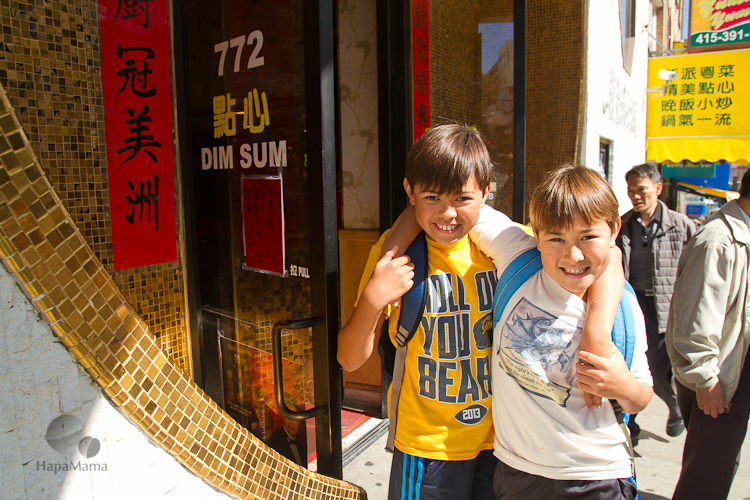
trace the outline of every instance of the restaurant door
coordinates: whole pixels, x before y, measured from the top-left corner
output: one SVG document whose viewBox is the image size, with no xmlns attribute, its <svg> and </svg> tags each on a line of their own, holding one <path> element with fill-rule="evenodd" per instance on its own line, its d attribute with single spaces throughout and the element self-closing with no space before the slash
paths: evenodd
<svg viewBox="0 0 750 500">
<path fill-rule="evenodd" d="M 223 409 L 265 443 L 306 467 L 312 456 L 320 473 L 340 478 L 342 473 L 340 391 L 340 369 L 335 358 L 338 319 L 335 177 L 333 5 L 299 0 L 224 0 L 213 3 L 190 0 L 175 4 L 175 56 L 178 61 L 179 141 L 181 145 L 185 205 L 188 297 L 196 381 Z M 314 417 L 314 426 L 305 424 L 305 419 Z"/>
</svg>

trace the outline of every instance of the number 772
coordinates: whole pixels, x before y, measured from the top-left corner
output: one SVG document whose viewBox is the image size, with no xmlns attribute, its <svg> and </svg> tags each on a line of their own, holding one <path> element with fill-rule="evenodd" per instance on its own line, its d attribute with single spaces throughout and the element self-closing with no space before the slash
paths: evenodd
<svg viewBox="0 0 750 500">
<path fill-rule="evenodd" d="M 218 77 L 224 76 L 224 66 L 227 53 L 230 47 L 237 49 L 235 54 L 233 72 L 240 72 L 240 67 L 242 50 L 245 45 L 249 46 L 254 45 L 254 49 L 247 61 L 246 69 L 250 69 L 264 65 L 264 56 L 259 56 L 263 43 L 263 35 L 260 30 L 256 30 L 247 35 L 243 35 L 218 43 L 214 45 L 214 53 L 221 53 L 218 66 Z"/>
</svg>

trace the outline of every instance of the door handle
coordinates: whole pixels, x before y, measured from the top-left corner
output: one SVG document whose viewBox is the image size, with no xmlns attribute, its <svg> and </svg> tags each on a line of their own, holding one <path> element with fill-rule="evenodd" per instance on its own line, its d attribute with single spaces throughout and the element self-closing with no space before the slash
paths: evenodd
<svg viewBox="0 0 750 500">
<path fill-rule="evenodd" d="M 314 317 L 297 320 L 293 320 L 283 319 L 276 322 L 273 327 L 272 334 L 273 369 L 274 379 L 274 392 L 276 405 L 281 415 L 290 420 L 299 421 L 308 419 L 326 412 L 326 406 L 315 406 L 309 409 L 301 411 L 296 411 L 289 408 L 286 404 L 284 396 L 282 363 L 281 350 L 281 336 L 282 330 L 303 329 L 319 325 L 320 321 L 320 317 Z"/>
</svg>

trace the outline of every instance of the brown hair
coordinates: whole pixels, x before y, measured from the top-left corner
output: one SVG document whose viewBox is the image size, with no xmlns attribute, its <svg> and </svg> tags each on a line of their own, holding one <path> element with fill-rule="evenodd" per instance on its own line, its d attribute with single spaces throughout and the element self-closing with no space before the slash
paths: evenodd
<svg viewBox="0 0 750 500">
<path fill-rule="evenodd" d="M 451 123 L 433 127 L 420 137 L 411 148 L 406 158 L 405 177 L 413 190 L 418 184 L 422 189 L 435 192 L 452 194 L 461 192 L 466 184 L 473 176 L 481 190 L 486 189 L 490 182 L 492 174 L 492 163 L 480 132 L 473 127 Z"/>
<path fill-rule="evenodd" d="M 585 167 L 565 164 L 547 175 L 532 197 L 530 204 L 530 222 L 536 233 L 574 227 L 576 216 L 580 216 L 588 226 L 602 220 L 608 224 L 611 230 L 615 230 L 618 214 L 619 204 L 610 186 L 597 172 Z"/>
</svg>

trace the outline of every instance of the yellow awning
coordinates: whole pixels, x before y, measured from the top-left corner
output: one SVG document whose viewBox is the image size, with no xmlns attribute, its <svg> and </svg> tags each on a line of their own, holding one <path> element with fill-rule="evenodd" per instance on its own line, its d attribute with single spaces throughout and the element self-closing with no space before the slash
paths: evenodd
<svg viewBox="0 0 750 500">
<path fill-rule="evenodd" d="M 679 163 L 684 161 L 717 163 L 722 161 L 741 164 L 750 162 L 750 50 L 745 49 L 654 58 L 649 59 L 648 76 L 648 87 L 655 89 L 663 86 L 662 90 L 649 92 L 647 100 L 646 159 L 662 163 L 666 162 Z M 675 79 L 665 83 L 659 76 L 659 70 L 667 70 L 675 73 Z"/>
<path fill-rule="evenodd" d="M 723 162 L 739 164 L 750 163 L 750 136 L 740 138 L 736 137 L 710 138 L 660 138 L 646 139 L 646 159 L 662 163 L 679 163 L 686 160 L 692 163 L 719 163 Z"/>
<path fill-rule="evenodd" d="M 713 188 L 695 185 L 680 181 L 678 181 L 676 186 L 686 188 L 693 190 L 706 196 L 716 197 L 730 201 L 739 198 L 739 193 L 734 191 L 724 190 Z"/>
</svg>

